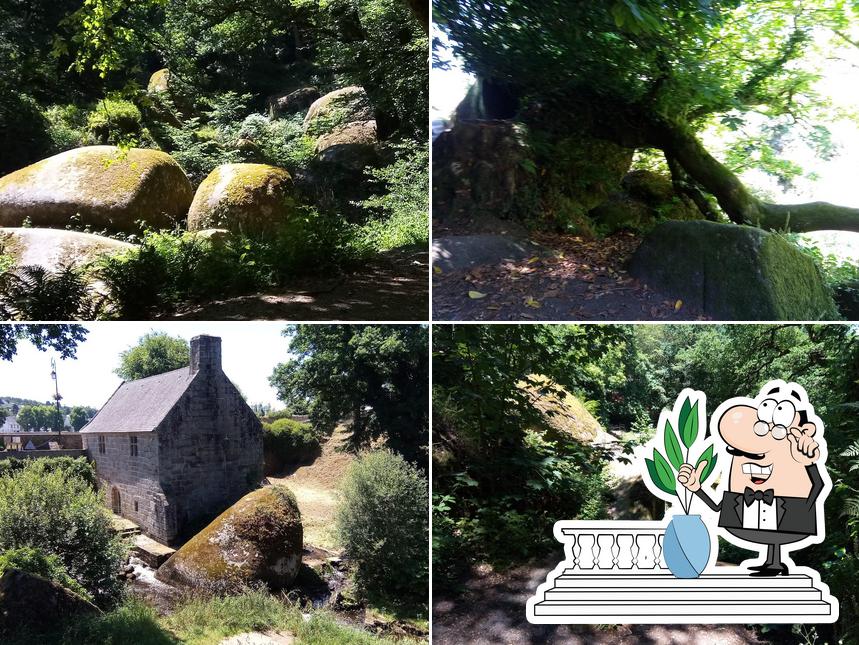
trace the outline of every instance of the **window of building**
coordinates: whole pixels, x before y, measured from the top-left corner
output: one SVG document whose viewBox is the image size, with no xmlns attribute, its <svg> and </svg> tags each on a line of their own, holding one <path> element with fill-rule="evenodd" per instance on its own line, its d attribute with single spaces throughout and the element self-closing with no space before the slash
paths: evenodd
<svg viewBox="0 0 859 645">
<path fill-rule="evenodd" d="M 138 456 L 138 448 L 137 437 L 130 437 L 130 453 L 132 457 Z"/>
<path fill-rule="evenodd" d="M 99 435 L 97 440 L 98 446 L 98 450 L 99 454 L 105 454 L 106 452 L 106 445 L 105 438 L 103 435 Z"/>
<path fill-rule="evenodd" d="M 136 499 L 134 502 L 134 511 L 137 512 L 138 512 L 139 508 L 138 502 Z"/>
</svg>

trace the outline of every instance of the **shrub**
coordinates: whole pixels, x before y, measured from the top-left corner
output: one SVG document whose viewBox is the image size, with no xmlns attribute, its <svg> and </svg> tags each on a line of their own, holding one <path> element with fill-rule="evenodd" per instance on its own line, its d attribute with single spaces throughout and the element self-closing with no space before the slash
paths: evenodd
<svg viewBox="0 0 859 645">
<path fill-rule="evenodd" d="M 58 557 L 30 547 L 20 547 L 0 553 L 0 577 L 8 569 L 16 569 L 51 580 L 65 588 L 91 601 L 92 597 L 79 583 L 69 576 L 68 572 Z"/>
<path fill-rule="evenodd" d="M 47 554 L 57 556 L 71 577 L 82 586 L 97 604 L 104 606 L 116 601 L 120 596 L 122 585 L 116 574 L 125 557 L 125 545 L 114 533 L 108 512 L 102 505 L 100 495 L 84 480 L 60 468 L 47 473 L 37 460 L 16 472 L 0 477 L 0 551 L 25 547 L 37 548 Z"/>
<path fill-rule="evenodd" d="M 136 105 L 130 101 L 123 99 L 106 98 L 97 103 L 87 119 L 87 127 L 97 141 L 104 144 L 120 145 L 125 144 L 139 145 L 146 137 L 142 124 L 142 114 Z"/>
<path fill-rule="evenodd" d="M 93 490 L 97 490 L 98 482 L 94 464 L 84 457 L 65 457 L 40 458 L 35 460 L 11 458 L 0 461 L 0 477 L 9 476 L 28 467 L 33 473 L 44 474 L 55 472 L 63 472 L 66 476 L 80 479 L 87 483 Z"/>
<path fill-rule="evenodd" d="M 51 140 L 52 148 L 50 152 L 54 154 L 93 143 L 94 141 L 88 127 L 88 116 L 85 110 L 73 104 L 66 105 L 53 105 L 45 109 L 44 114 L 48 124 L 48 134 Z"/>
<path fill-rule="evenodd" d="M 4 318 L 16 320 L 58 320 L 93 319 L 98 316 L 100 309 L 100 302 L 94 298 L 87 281 L 81 270 L 71 265 L 61 266 L 55 273 L 39 265 L 15 267 L 0 274 L 0 313 Z"/>
<path fill-rule="evenodd" d="M 16 92 L 7 87 L 5 83 L 0 83 L 0 176 L 26 166 L 43 158 L 49 154 L 51 147 L 51 140 L 48 134 L 48 123 L 40 111 L 34 98 Z"/>
<path fill-rule="evenodd" d="M 365 454 L 352 464 L 342 483 L 342 500 L 338 508 L 336 519 L 337 531 L 347 553 L 357 564 L 356 581 L 361 589 L 370 595 L 391 600 L 425 601 L 428 578 L 428 488 L 425 476 L 401 457 L 386 449 Z"/>
<path fill-rule="evenodd" d="M 319 455 L 320 449 L 319 437 L 310 424 L 296 421 L 285 417 L 264 425 L 263 445 L 267 457 L 271 457 L 274 468 L 288 464 L 296 464 L 309 462 Z"/>
<path fill-rule="evenodd" d="M 359 246 L 365 246 L 374 251 L 381 251 L 412 244 L 427 243 L 429 227 L 429 155 L 427 143 L 407 142 L 395 147 L 396 160 L 393 164 L 377 169 L 369 169 L 365 172 L 386 192 L 363 201 L 362 206 L 371 213 L 371 219 L 359 229 L 356 242 Z"/>
</svg>

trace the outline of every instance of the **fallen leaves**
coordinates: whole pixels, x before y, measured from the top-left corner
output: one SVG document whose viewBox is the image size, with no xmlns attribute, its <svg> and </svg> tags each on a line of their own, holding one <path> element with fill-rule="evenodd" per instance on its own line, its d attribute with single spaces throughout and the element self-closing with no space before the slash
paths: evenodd
<svg viewBox="0 0 859 645">
<path fill-rule="evenodd" d="M 469 298 L 474 299 L 480 299 L 485 298 L 487 294 L 474 290 L 469 290 L 468 293 Z"/>
<path fill-rule="evenodd" d="M 528 296 L 530 297 L 525 298 L 523 302 L 528 307 L 537 309 L 541 307 L 541 303 L 532 297 Z"/>
</svg>

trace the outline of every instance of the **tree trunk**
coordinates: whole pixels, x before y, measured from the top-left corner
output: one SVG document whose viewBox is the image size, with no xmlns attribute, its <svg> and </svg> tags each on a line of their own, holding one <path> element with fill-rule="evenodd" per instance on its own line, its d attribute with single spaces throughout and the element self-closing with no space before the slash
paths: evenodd
<svg viewBox="0 0 859 645">
<path fill-rule="evenodd" d="M 663 138 L 663 150 L 677 161 L 689 176 L 715 197 L 723 210 L 734 223 L 758 226 L 767 229 L 785 229 L 794 232 L 806 232 L 820 230 L 842 230 L 859 232 L 859 209 L 839 206 L 823 202 L 814 202 L 792 205 L 782 205 L 763 202 L 752 195 L 735 174 L 715 159 L 703 146 L 693 134 L 679 127 L 668 127 Z"/>
<path fill-rule="evenodd" d="M 429 2 L 426 0 L 407 0 L 406 4 L 407 4 L 417 20 L 419 21 L 425 32 L 428 34 L 429 30 Z"/>
</svg>

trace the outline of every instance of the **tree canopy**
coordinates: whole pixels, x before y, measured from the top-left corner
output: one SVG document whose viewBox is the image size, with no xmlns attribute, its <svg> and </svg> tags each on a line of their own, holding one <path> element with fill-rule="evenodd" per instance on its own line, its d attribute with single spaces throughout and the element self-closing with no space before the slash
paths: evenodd
<svg viewBox="0 0 859 645">
<path fill-rule="evenodd" d="M 700 133 L 717 122 L 733 132 L 753 123 L 757 136 L 741 142 L 747 157 L 754 157 L 759 168 L 787 178 L 794 170 L 777 154 L 788 134 L 801 137 L 823 156 L 833 152 L 828 130 L 818 119 L 828 108 L 826 99 L 815 92 L 821 58 L 813 55 L 821 47 L 832 57 L 840 47 L 853 47 L 845 33 L 858 26 L 855 3 L 839 0 L 670 0 L 614 0 L 596 3 L 556 0 L 534 3 L 511 0 L 435 0 L 438 23 L 451 34 L 455 50 L 474 74 L 506 84 L 521 99 L 521 117 L 559 128 L 584 126 L 594 135 L 633 149 L 657 148 L 664 153 L 675 181 L 712 195 L 733 222 L 803 231 L 826 229 L 859 230 L 859 210 L 825 204 L 774 205 L 756 198 L 726 165 L 715 159 L 701 143 Z"/>
<path fill-rule="evenodd" d="M 74 358 L 79 344 L 85 340 L 88 333 L 87 329 L 81 325 L 75 324 L 17 324 L 15 325 L 0 325 L 0 360 L 12 360 L 17 352 L 19 340 L 24 340 L 30 342 L 41 351 L 52 349 L 60 353 L 62 358 Z"/>
<path fill-rule="evenodd" d="M 277 366 L 269 379 L 279 398 L 289 407 L 307 405 L 313 425 L 330 432 L 338 422 L 347 418 L 355 447 L 367 447 L 373 440 L 384 439 L 391 448 L 411 460 L 426 460 L 428 424 L 428 383 L 429 377 L 428 330 L 425 326 L 407 325 L 297 325 L 286 328 L 284 335 L 291 337 L 290 350 L 297 357 Z"/>
<path fill-rule="evenodd" d="M 165 332 L 153 332 L 146 334 L 139 339 L 136 345 L 125 350 L 120 355 L 120 365 L 113 371 L 119 376 L 127 381 L 139 379 L 181 368 L 188 365 L 190 361 L 190 350 L 188 342 L 181 338 L 171 336 Z"/>
</svg>

